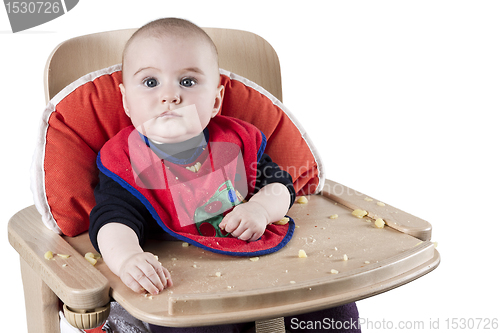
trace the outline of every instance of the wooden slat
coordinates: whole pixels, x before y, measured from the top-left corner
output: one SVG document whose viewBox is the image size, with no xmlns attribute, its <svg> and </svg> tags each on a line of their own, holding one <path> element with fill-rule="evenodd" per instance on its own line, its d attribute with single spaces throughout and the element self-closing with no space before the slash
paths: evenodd
<svg viewBox="0 0 500 333">
<path fill-rule="evenodd" d="M 29 332 L 48 333 L 54 333 L 59 332 L 59 299 L 45 283 L 21 257 L 21 267 L 23 286 L 25 299 L 27 324 Z"/>
</svg>

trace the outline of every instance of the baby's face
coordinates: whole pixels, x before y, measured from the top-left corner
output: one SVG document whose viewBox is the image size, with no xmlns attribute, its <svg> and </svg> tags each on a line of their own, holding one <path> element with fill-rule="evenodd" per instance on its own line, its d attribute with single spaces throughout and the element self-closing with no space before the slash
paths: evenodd
<svg viewBox="0 0 500 333">
<path fill-rule="evenodd" d="M 136 129 L 151 140 L 162 143 L 172 143 L 181 142 L 200 134 L 208 124 L 211 118 L 216 115 L 221 105 L 223 90 L 223 86 L 219 86 L 219 75 L 215 57 L 207 43 L 196 37 L 181 38 L 172 36 L 166 36 L 161 38 L 147 37 L 139 37 L 130 44 L 124 60 L 123 84 L 120 88 L 122 92 L 124 108 Z"/>
</svg>

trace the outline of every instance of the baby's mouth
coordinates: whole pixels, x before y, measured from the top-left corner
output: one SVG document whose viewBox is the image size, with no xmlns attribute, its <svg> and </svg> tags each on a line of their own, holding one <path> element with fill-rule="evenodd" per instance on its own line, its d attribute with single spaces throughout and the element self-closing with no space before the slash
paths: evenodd
<svg viewBox="0 0 500 333">
<path fill-rule="evenodd" d="M 180 107 L 179 107 L 172 109 L 168 109 L 163 112 L 156 117 L 158 118 L 184 118 L 188 119 L 192 118 L 194 119 L 199 117 L 197 111 L 195 104 L 192 104 Z"/>
<path fill-rule="evenodd" d="M 174 110 L 169 110 L 160 114 L 158 117 L 163 118 L 171 118 L 180 117 L 181 115 Z"/>
</svg>

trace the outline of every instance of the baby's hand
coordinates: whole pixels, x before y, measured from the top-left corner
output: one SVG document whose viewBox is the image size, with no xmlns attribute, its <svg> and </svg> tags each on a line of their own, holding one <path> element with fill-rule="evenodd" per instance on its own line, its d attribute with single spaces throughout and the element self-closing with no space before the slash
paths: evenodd
<svg viewBox="0 0 500 333">
<path fill-rule="evenodd" d="M 253 241 L 258 240 L 263 234 L 269 222 L 269 214 L 263 206 L 255 202 L 250 201 L 245 203 L 244 203 L 237 206 L 229 213 L 224 217 L 219 226 L 223 230 L 242 240 Z"/>
<path fill-rule="evenodd" d="M 128 260 L 126 260 L 123 264 L 120 270 L 119 275 L 123 283 L 136 292 L 139 293 L 146 291 L 151 294 L 158 294 L 167 287 L 173 285 L 170 274 L 167 269 L 163 267 L 153 254 L 145 252 L 132 255 Z"/>
</svg>

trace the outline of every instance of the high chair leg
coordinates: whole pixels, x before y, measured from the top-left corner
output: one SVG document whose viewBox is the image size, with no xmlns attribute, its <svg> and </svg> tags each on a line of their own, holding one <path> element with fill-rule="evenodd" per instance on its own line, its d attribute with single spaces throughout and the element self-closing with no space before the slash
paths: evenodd
<svg viewBox="0 0 500 333">
<path fill-rule="evenodd" d="M 256 321 L 255 333 L 285 333 L 284 317 L 278 317 L 280 318 L 270 319 L 268 320 Z"/>
<path fill-rule="evenodd" d="M 35 274 L 31 267 L 21 257 L 21 271 L 24 290 L 28 332 L 33 333 L 37 332 L 44 333 L 59 333 L 60 331 L 58 311 L 59 309 L 59 299 L 37 274 Z"/>
</svg>

